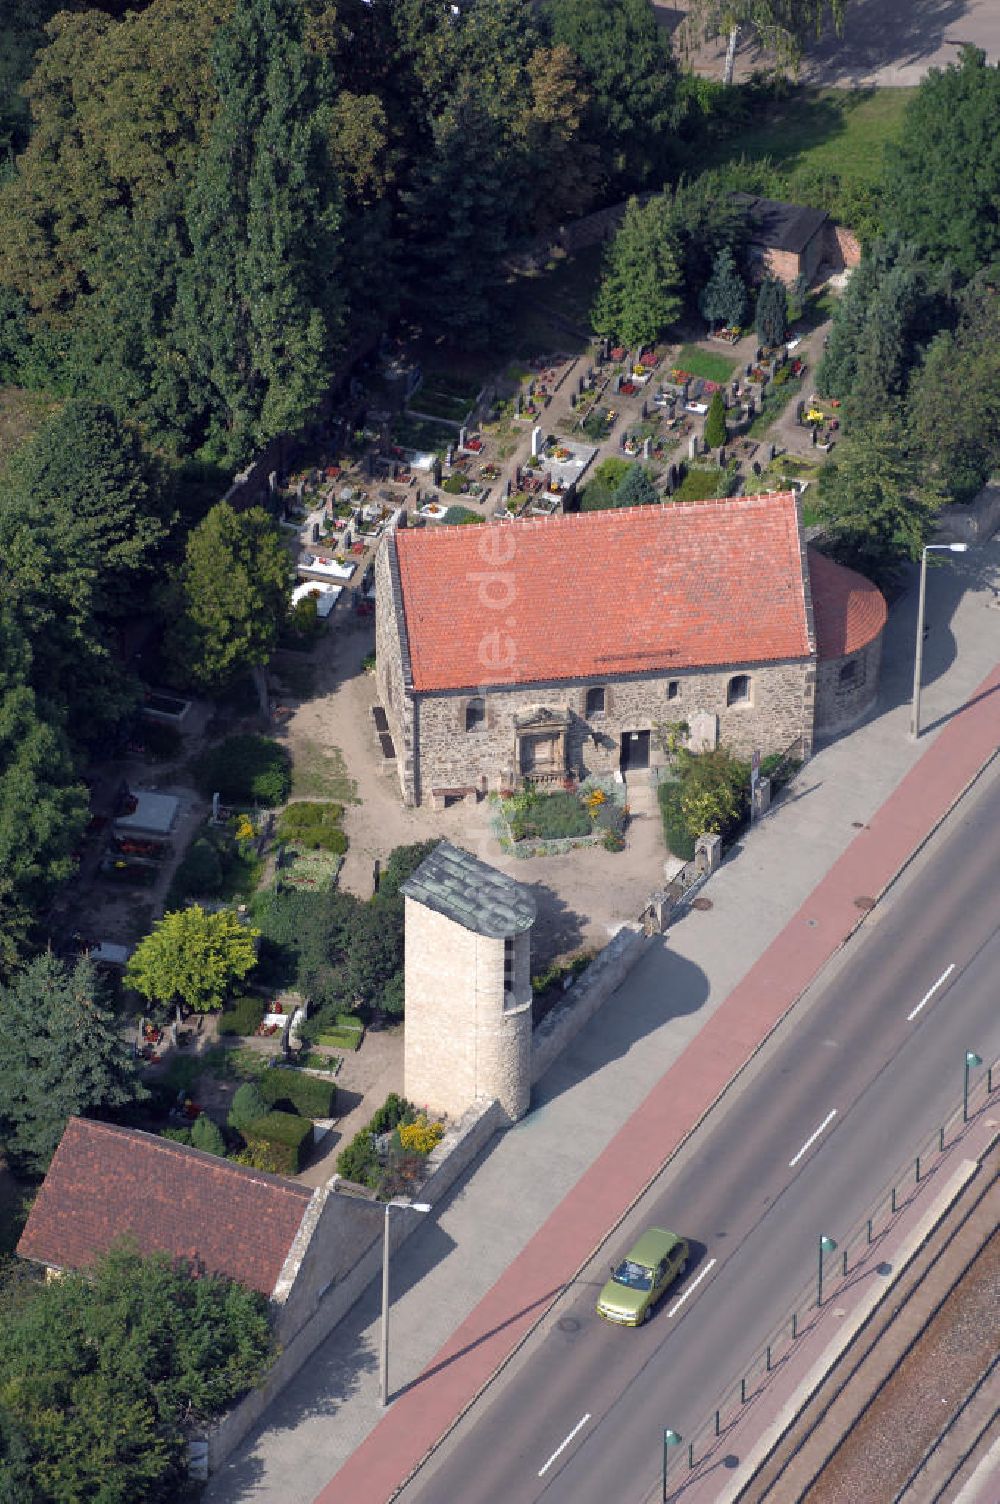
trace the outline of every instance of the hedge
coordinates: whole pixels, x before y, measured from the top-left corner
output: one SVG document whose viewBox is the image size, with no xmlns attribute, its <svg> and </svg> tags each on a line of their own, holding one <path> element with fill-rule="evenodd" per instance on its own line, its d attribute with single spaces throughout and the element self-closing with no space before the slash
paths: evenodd
<svg viewBox="0 0 1000 1504">
<path fill-rule="evenodd" d="M 258 996 L 250 995 L 234 999 L 219 1014 L 219 1035 L 253 1036 L 264 1018 L 265 1006 L 264 999 Z"/>
<path fill-rule="evenodd" d="M 244 1131 L 244 1136 L 251 1149 L 262 1147 L 269 1151 L 269 1157 L 278 1168 L 277 1173 L 295 1174 L 300 1170 L 307 1146 L 312 1141 L 312 1122 L 307 1118 L 275 1110 L 248 1126 Z"/>
<path fill-rule="evenodd" d="M 339 823 L 343 814 L 343 806 L 339 804 L 309 801 L 296 801 L 285 808 L 279 819 L 276 832 L 278 840 L 300 849 L 324 849 L 340 855 L 347 851 L 348 840 Z"/>
<path fill-rule="evenodd" d="M 258 1085 L 265 1102 L 272 1106 L 289 1102 L 296 1113 L 307 1118 L 328 1118 L 332 1116 L 337 1092 L 336 1083 L 303 1074 L 297 1070 L 277 1067 L 266 1070 L 259 1080 Z"/>
<path fill-rule="evenodd" d="M 665 843 L 672 854 L 686 861 L 692 860 L 695 853 L 695 839 L 688 832 L 681 805 L 682 785 L 678 782 L 663 782 L 659 784 L 657 792 L 663 826 Z"/>
</svg>

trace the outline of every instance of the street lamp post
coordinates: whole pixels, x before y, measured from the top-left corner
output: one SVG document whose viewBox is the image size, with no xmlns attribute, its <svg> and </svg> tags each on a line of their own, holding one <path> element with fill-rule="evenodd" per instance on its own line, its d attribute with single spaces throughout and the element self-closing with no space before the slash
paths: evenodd
<svg viewBox="0 0 1000 1504">
<path fill-rule="evenodd" d="M 922 549 L 918 604 L 913 693 L 911 713 L 910 734 L 913 740 L 919 738 L 920 700 L 922 671 L 924 619 L 926 590 L 927 556 L 932 551 L 946 551 L 956 553 L 964 553 L 969 546 L 963 541 L 948 544 L 928 544 Z"/>
<path fill-rule="evenodd" d="M 817 1307 L 821 1307 L 822 1303 L 823 1281 L 824 1255 L 835 1252 L 838 1246 L 835 1240 L 823 1234 L 819 1239 Z"/>
<path fill-rule="evenodd" d="M 682 1441 L 680 1434 L 671 1429 L 664 1429 L 663 1436 L 662 1503 L 666 1504 L 667 1496 L 667 1475 L 669 1450 L 671 1446 L 679 1445 Z"/>
<path fill-rule="evenodd" d="M 388 1342 L 389 1306 L 390 1208 L 397 1207 L 420 1213 L 429 1213 L 432 1209 L 430 1204 L 400 1200 L 391 1200 L 385 1204 L 383 1246 L 381 1331 L 380 1354 L 380 1402 L 383 1409 L 388 1403 Z"/>
<path fill-rule="evenodd" d="M 963 1111 L 963 1123 L 968 1123 L 969 1087 L 969 1079 L 971 1069 L 980 1067 L 983 1063 L 982 1059 L 976 1051 L 968 1050 L 965 1055 L 964 1070 Z"/>
</svg>

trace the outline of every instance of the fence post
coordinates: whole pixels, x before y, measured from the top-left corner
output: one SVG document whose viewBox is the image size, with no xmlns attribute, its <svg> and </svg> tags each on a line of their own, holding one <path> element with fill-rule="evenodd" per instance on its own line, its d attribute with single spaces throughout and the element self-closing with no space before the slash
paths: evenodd
<svg viewBox="0 0 1000 1504">
<path fill-rule="evenodd" d="M 690 1441 L 688 1449 L 688 1463 L 689 1471 L 693 1469 L 695 1464 L 694 1461 L 694 1443 Z"/>
<path fill-rule="evenodd" d="M 746 1376 L 741 1377 L 740 1386 L 741 1404 L 745 1405 L 747 1401 L 746 1390 Z"/>
<path fill-rule="evenodd" d="M 717 1409 L 715 1412 L 715 1434 L 718 1439 L 721 1434 L 720 1411 Z"/>
<path fill-rule="evenodd" d="M 847 1249 L 845 1248 L 843 1255 L 843 1276 L 846 1277 L 848 1273 L 848 1260 L 849 1254 Z"/>
<path fill-rule="evenodd" d="M 793 1312 L 792 1317 L 792 1336 L 793 1340 L 797 1338 L 797 1312 Z"/>
<path fill-rule="evenodd" d="M 771 1369 L 772 1351 L 771 1344 L 768 1342 L 766 1349 L 766 1372 L 770 1373 Z"/>
<path fill-rule="evenodd" d="M 891 1193 L 891 1213 L 895 1214 L 897 1210 L 897 1195 L 896 1186 L 893 1185 Z"/>
<path fill-rule="evenodd" d="M 939 1153 L 943 1153 L 945 1148 L 945 1129 L 943 1125 L 939 1130 Z"/>
<path fill-rule="evenodd" d="M 867 1244 L 870 1246 L 872 1242 L 873 1220 L 870 1216 L 867 1222 Z"/>
<path fill-rule="evenodd" d="M 920 1156 L 918 1155 L 915 1162 L 915 1184 L 919 1185 L 920 1179 Z"/>
</svg>

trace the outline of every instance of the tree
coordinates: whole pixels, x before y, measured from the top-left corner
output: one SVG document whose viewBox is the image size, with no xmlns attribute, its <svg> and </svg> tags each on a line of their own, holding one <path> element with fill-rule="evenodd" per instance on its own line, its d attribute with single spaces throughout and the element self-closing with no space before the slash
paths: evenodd
<svg viewBox="0 0 1000 1504">
<path fill-rule="evenodd" d="M 225 1158 L 226 1150 L 225 1141 L 219 1127 L 207 1113 L 201 1112 L 195 1120 L 191 1130 L 191 1141 L 193 1148 Z"/>
<path fill-rule="evenodd" d="M 990 66 L 981 50 L 966 45 L 958 62 L 944 69 L 931 69 L 907 105 L 898 143 L 886 147 L 885 222 L 936 264 L 952 263 L 968 281 L 978 269 L 1000 265 L 1000 220 L 996 208 L 1000 197 L 1000 137 L 995 126 L 1000 107 L 1000 65 Z"/>
<path fill-rule="evenodd" d="M 74 872 L 73 851 L 87 821 L 87 792 L 77 779 L 68 744 L 58 721 L 43 714 L 30 683 L 31 656 L 24 636 L 7 610 L 0 609 L 0 983 L 11 976 L 25 955 L 57 886 Z"/>
<path fill-rule="evenodd" d="M 617 487 L 614 499 L 615 507 L 637 506 L 657 504 L 660 499 L 647 470 L 639 464 L 632 464 Z"/>
<path fill-rule="evenodd" d="M 821 391 L 841 398 L 850 419 L 898 405 L 907 388 L 910 375 L 926 347 L 942 326 L 953 319 L 954 293 L 948 270 L 934 267 L 916 249 L 893 236 L 876 242 L 863 258 L 835 312 L 827 347 L 817 375 Z"/>
<path fill-rule="evenodd" d="M 295 0 L 236 0 L 230 17 L 217 29 L 212 48 L 212 67 L 218 102 L 207 144 L 196 165 L 184 215 L 192 252 L 182 267 L 177 301 L 190 364 L 208 410 L 205 453 L 225 464 L 243 464 L 276 435 L 299 428 L 311 417 L 329 384 L 332 354 L 341 330 L 343 310 L 338 278 L 340 202 L 339 186 L 329 158 L 314 69 L 301 39 L 302 8 Z"/>
<path fill-rule="evenodd" d="M 710 37 L 727 35 L 727 50 L 722 81 L 729 86 L 733 80 L 736 54 L 741 32 L 752 30 L 762 47 L 775 53 L 780 64 L 797 68 L 805 44 L 811 35 L 820 36 L 827 21 L 831 21 L 839 36 L 847 0 L 694 0 L 689 9 L 689 26 L 695 33 Z"/>
<path fill-rule="evenodd" d="M 628 203 L 623 221 L 606 254 L 604 268 L 592 316 L 594 331 L 607 337 L 616 337 L 630 348 L 654 341 L 682 310 L 680 269 L 673 245 L 665 232 L 662 200 L 654 199 L 643 205 L 634 197 Z"/>
<path fill-rule="evenodd" d="M 122 619 L 135 612 L 147 595 L 167 527 L 156 491 L 156 473 L 135 435 L 105 405 L 82 399 L 65 403 L 15 456 L 0 482 L 0 584 L 32 646 L 31 680 L 37 692 L 65 718 L 74 740 L 92 746 L 116 726 L 137 702 L 138 686 L 116 652 Z"/>
<path fill-rule="evenodd" d="M 766 277 L 759 286 L 755 318 L 756 330 L 763 346 L 778 347 L 785 339 L 787 328 L 787 294 L 783 283 L 777 279 Z"/>
<path fill-rule="evenodd" d="M 647 0 L 547 0 L 542 12 L 554 43 L 566 46 L 579 61 L 591 100 L 585 118 L 587 138 L 601 146 L 606 174 L 623 187 L 632 190 L 643 187 L 656 170 L 662 172 L 669 160 L 671 136 L 676 127 L 678 70 L 665 33 Z"/>
<path fill-rule="evenodd" d="M 823 468 L 816 511 L 836 557 L 881 582 L 891 579 L 903 559 L 919 559 L 923 547 L 932 533 L 943 499 L 939 483 L 928 472 L 898 417 L 883 415 L 856 429 L 838 448 L 835 460 Z"/>
<path fill-rule="evenodd" d="M 120 1034 L 118 1021 L 105 1006 L 94 966 L 86 959 L 69 968 L 48 951 L 32 961 L 0 991 L 0 1144 L 17 1171 L 43 1175 L 59 1142 L 69 1116 L 104 1111 L 144 1099 L 148 1094 L 136 1075 L 133 1058 Z"/>
<path fill-rule="evenodd" d="M 712 395 L 706 420 L 704 432 L 704 438 L 707 448 L 712 449 L 720 448 L 727 440 L 727 429 L 724 406 L 721 392 L 715 391 Z"/>
<path fill-rule="evenodd" d="M 943 330 L 930 345 L 921 366 L 914 371 L 908 391 L 908 426 L 929 473 L 935 475 L 952 502 L 969 503 L 1000 464 L 1000 295 L 984 280 L 976 279 L 962 295 L 960 323 L 954 331 Z"/>
<path fill-rule="evenodd" d="M 195 683 L 218 689 L 250 670 L 255 674 L 263 708 L 267 710 L 263 667 L 273 652 L 288 605 L 293 570 L 277 526 L 259 506 L 238 514 L 227 502 L 217 504 L 190 534 L 176 592 L 178 613 L 168 636 L 167 650 L 180 672 L 186 672 Z"/>
<path fill-rule="evenodd" d="M 18 1441 L 18 1471 L 30 1477 L 30 1491 L 16 1495 L 20 1504 L 38 1500 L 113 1500 L 120 1504 L 173 1504 L 187 1496 L 190 1423 L 203 1425 L 261 1380 L 273 1353 L 265 1299 L 233 1282 L 158 1253 L 144 1258 L 127 1245 L 112 1250 L 85 1272 L 66 1272 L 61 1279 L 28 1287 L 5 1313 L 5 1339 L 0 1349 L 0 1396 Z"/>
<path fill-rule="evenodd" d="M 247 976 L 256 963 L 255 940 L 260 932 L 242 923 L 235 913 L 226 910 L 208 914 L 198 905 L 166 914 L 136 948 L 126 970 L 126 982 L 149 1001 L 178 1007 L 183 1003 L 198 1013 L 221 1008 L 230 984 Z"/>
<path fill-rule="evenodd" d="M 241 1084 L 233 1095 L 228 1115 L 228 1123 L 230 1127 L 242 1133 L 244 1129 L 267 1114 L 269 1109 L 255 1081 L 248 1081 Z"/>
<path fill-rule="evenodd" d="M 728 246 L 723 246 L 716 255 L 711 277 L 704 287 L 699 300 L 699 309 L 710 326 L 721 324 L 728 326 L 739 327 L 745 317 L 747 305 L 747 294 L 745 285 L 736 267 L 732 251 Z"/>
<path fill-rule="evenodd" d="M 439 332 L 479 348 L 489 343 L 494 326 L 496 294 L 503 278 L 502 256 L 508 245 L 508 208 L 496 190 L 495 175 L 505 154 L 502 132 L 473 79 L 462 77 L 451 100 L 431 124 L 431 142 L 424 161 L 415 165 L 411 188 L 403 196 L 411 293 L 416 306 Z"/>
<path fill-rule="evenodd" d="M 704 832 L 725 834 L 744 817 L 749 801 L 749 768 L 724 747 L 696 755 L 682 749 L 677 755 L 681 781 L 680 806 L 687 831 L 693 838 Z"/>
</svg>

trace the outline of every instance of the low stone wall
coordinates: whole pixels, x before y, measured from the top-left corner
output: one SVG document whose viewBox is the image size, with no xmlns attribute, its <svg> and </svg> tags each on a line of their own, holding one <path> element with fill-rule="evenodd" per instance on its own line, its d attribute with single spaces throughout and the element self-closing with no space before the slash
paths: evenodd
<svg viewBox="0 0 1000 1504">
<path fill-rule="evenodd" d="M 552 1010 L 535 1030 L 532 1043 L 532 1084 L 539 1080 L 578 1033 L 622 982 L 642 954 L 644 935 L 641 926 L 629 923 L 622 928 L 567 991 L 565 999 Z"/>
<path fill-rule="evenodd" d="M 374 1233 L 363 1252 L 334 1279 L 305 1326 L 285 1345 L 261 1386 L 243 1398 L 207 1433 L 209 1472 L 218 1471 L 262 1417 L 270 1404 L 295 1376 L 305 1362 L 347 1314 L 381 1270 L 383 1218 L 381 1203 L 371 1202 Z M 434 1204 L 442 1198 L 499 1129 L 510 1125 L 498 1102 L 478 1103 L 451 1127 L 429 1158 L 429 1175 L 420 1191 L 420 1198 Z M 396 1215 L 390 1219 L 390 1244 L 395 1251 L 421 1224 L 419 1215 Z"/>
</svg>

